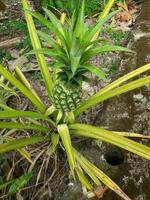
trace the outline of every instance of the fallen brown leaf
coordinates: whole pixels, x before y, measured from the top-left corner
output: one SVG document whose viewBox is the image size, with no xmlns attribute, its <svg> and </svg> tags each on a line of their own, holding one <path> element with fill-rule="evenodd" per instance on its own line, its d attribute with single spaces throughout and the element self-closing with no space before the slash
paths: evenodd
<svg viewBox="0 0 150 200">
<path fill-rule="evenodd" d="M 129 13 L 131 12 L 123 11 L 122 12 L 117 14 L 116 17 L 116 19 L 120 21 L 121 22 L 127 22 L 132 19 L 132 15 Z"/>
<path fill-rule="evenodd" d="M 106 186 L 101 186 L 101 185 L 97 187 L 94 191 L 94 192 L 98 199 L 99 199 L 103 198 L 105 191 L 109 188 Z"/>
</svg>

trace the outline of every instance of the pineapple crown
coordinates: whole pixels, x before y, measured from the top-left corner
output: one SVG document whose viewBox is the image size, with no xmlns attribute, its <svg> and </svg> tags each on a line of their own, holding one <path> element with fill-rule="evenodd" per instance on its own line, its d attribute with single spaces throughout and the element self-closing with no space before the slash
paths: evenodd
<svg viewBox="0 0 150 200">
<path fill-rule="evenodd" d="M 84 22 L 85 16 L 84 11 L 85 5 L 85 1 L 83 0 L 80 8 L 78 8 L 74 11 L 70 20 L 63 24 L 57 18 L 49 9 L 43 8 L 50 21 L 38 13 L 29 11 L 32 15 L 42 22 L 42 24 L 46 25 L 50 31 L 56 35 L 56 40 L 49 34 L 45 32 L 41 31 L 36 31 L 42 40 L 51 45 L 51 48 L 44 48 L 36 50 L 29 52 L 29 54 L 38 53 L 36 52 L 43 53 L 53 58 L 54 60 L 52 67 L 60 69 L 58 73 L 58 77 L 65 81 L 81 84 L 83 80 L 84 81 L 88 81 L 87 76 L 86 78 L 85 73 L 89 71 L 93 73 L 101 79 L 105 79 L 105 74 L 103 70 L 99 67 L 97 67 L 92 64 L 88 63 L 91 58 L 101 53 L 112 51 L 130 51 L 129 49 L 122 47 L 118 46 L 110 45 L 102 40 L 99 40 L 95 37 L 105 23 L 115 15 L 119 11 L 114 11 L 107 16 L 98 20 L 95 25 L 89 26 Z"/>
</svg>

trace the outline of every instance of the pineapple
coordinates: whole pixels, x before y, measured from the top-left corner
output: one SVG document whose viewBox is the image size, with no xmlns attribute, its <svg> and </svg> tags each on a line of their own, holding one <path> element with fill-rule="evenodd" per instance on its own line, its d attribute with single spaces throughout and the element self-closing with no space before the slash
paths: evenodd
<svg viewBox="0 0 150 200">
<path fill-rule="evenodd" d="M 54 82 L 52 96 L 52 102 L 56 109 L 65 112 L 70 112 L 75 110 L 79 106 L 82 101 L 82 85 L 83 81 L 87 81 L 86 72 L 92 72 L 101 79 L 105 79 L 105 73 L 101 68 L 89 63 L 90 59 L 98 54 L 110 51 L 129 51 L 129 49 L 118 46 L 111 45 L 104 40 L 96 40 L 95 37 L 105 22 L 109 20 L 113 16 L 118 12 L 116 11 L 113 12 L 106 17 L 99 20 L 96 24 L 89 27 L 84 21 L 84 8 L 85 4 L 84 0 L 82 1 L 81 9 L 76 9 L 72 15 L 71 20 L 67 20 L 67 23 L 63 24 L 59 21 L 51 11 L 44 9 L 45 13 L 49 17 L 50 21 L 46 19 L 41 15 L 34 12 L 29 12 L 34 16 L 50 29 L 56 36 L 56 40 L 45 32 L 41 31 L 36 31 L 42 40 L 51 45 L 51 48 L 44 48 L 36 50 L 31 51 L 30 54 L 32 54 L 36 52 L 43 53 L 53 58 L 54 61 L 52 65 L 54 72 L 57 71 L 57 77 Z"/>
<path fill-rule="evenodd" d="M 75 110 L 75 108 L 79 106 L 82 100 L 82 89 L 79 85 L 73 84 L 75 85 L 70 85 L 70 83 L 67 84 L 66 82 L 62 81 L 57 81 L 53 89 L 53 105 L 54 105 L 56 109 L 61 110 L 63 112 L 70 112 Z"/>
</svg>

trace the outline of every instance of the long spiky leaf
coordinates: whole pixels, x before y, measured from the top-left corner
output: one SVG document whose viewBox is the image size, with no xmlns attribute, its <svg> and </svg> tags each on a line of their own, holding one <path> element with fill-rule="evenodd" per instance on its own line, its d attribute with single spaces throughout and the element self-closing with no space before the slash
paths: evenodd
<svg viewBox="0 0 150 200">
<path fill-rule="evenodd" d="M 109 131 L 104 129 L 89 125 L 83 124 L 71 124 L 70 126 L 69 124 L 69 129 L 72 130 L 77 130 L 76 135 L 81 136 L 83 136 L 98 139 L 112 144 L 127 150 L 145 158 L 150 160 L 150 147 L 148 147 L 146 146 L 131 140 L 132 139 L 129 139 L 114 133 L 115 132 Z"/>
<path fill-rule="evenodd" d="M 23 124 L 15 122 L 0 122 L 0 129 L 4 129 L 4 128 L 8 129 L 12 129 L 25 130 L 32 130 L 44 132 L 48 133 L 50 130 L 48 127 L 38 125 L 32 124 Z"/>
<path fill-rule="evenodd" d="M 33 48 L 36 49 L 40 49 L 41 47 L 40 41 L 36 32 L 36 30 L 33 19 L 31 14 L 26 11 L 29 10 L 28 1 L 26 0 L 22 0 L 22 2 L 23 8 L 25 12 L 25 16 L 27 23 L 28 29 L 30 36 Z M 46 88 L 48 93 L 49 99 L 51 99 L 52 91 L 52 83 L 53 85 L 52 81 L 47 65 L 44 55 L 40 54 L 37 54 L 36 56 L 42 75 L 45 82 Z"/>
<path fill-rule="evenodd" d="M 33 104 L 42 112 L 46 111 L 45 110 L 45 106 L 43 102 L 42 102 L 34 96 L 32 92 L 31 92 L 19 81 L 7 70 L 1 65 L 0 66 L 0 74 L 1 74 L 12 84 L 19 90 L 29 99 L 30 99 Z"/>
<path fill-rule="evenodd" d="M 145 72 L 150 70 L 150 63 L 149 63 L 127 74 L 116 80 L 110 84 L 99 91 L 99 92 L 92 96 L 84 102 L 75 110 L 75 114 L 76 116 L 80 114 L 86 110 L 87 109 L 94 105 L 103 101 L 109 98 L 108 96 L 112 97 L 113 95 L 114 94 L 114 96 L 119 95 L 112 92 L 112 90 L 130 79 L 135 77 Z M 149 83 L 150 78 L 146 78 L 138 80 L 137 81 L 137 82 L 134 81 L 134 82 L 131 81 L 128 86 L 122 86 L 122 87 L 126 87 L 123 89 L 127 90 L 127 89 L 127 87 L 129 87 L 131 88 L 128 88 L 128 91 L 130 91 L 139 87 L 141 87 L 146 84 Z M 116 89 L 117 91 L 115 92 L 119 93 L 120 87 Z M 141 86 L 136 85 L 135 83 L 136 83 L 140 84 Z M 132 84 L 132 83 L 134 83 L 134 89 Z M 144 80 L 145 82 L 145 83 L 143 82 Z M 107 94 L 106 96 L 104 95 Z"/>
<path fill-rule="evenodd" d="M 20 139 L 16 139 L 10 142 L 2 144 L 0 144 L 0 154 L 3 153 L 13 150 L 16 150 L 23 147 L 27 145 L 34 144 L 39 142 L 48 141 L 49 139 L 49 137 L 37 136 L 33 137 Z"/>
<path fill-rule="evenodd" d="M 63 124 L 62 125 L 58 125 L 57 130 L 58 128 L 58 132 L 62 140 L 62 142 L 66 151 L 66 152 L 68 159 L 68 160 L 72 174 L 75 179 L 75 172 L 74 174 L 75 164 L 75 159 L 72 145 L 69 131 L 67 125 Z"/>
<path fill-rule="evenodd" d="M 105 7 L 103 11 L 100 15 L 99 17 L 99 21 L 100 21 L 108 15 L 111 9 L 115 2 L 115 0 L 109 0 Z M 93 40 L 97 39 L 100 32 L 100 30 L 98 30 L 93 37 L 93 39 L 91 40 Z"/>
<path fill-rule="evenodd" d="M 21 111 L 11 110 L 7 111 L 9 110 L 5 111 L 0 111 L 0 119 L 4 119 L 15 118 L 23 117 L 27 118 L 31 118 L 42 119 L 49 122 L 55 126 L 55 124 L 51 119 L 44 115 L 37 112 L 25 111 Z"/>
<path fill-rule="evenodd" d="M 76 117 L 79 113 L 80 114 L 92 106 L 93 106 L 101 102 L 103 102 L 103 101 L 116 96 L 133 90 L 137 88 L 139 88 L 145 85 L 150 83 L 150 76 L 147 77 L 143 78 L 133 81 L 132 81 L 129 83 L 112 90 L 108 91 L 108 92 L 101 95 L 102 96 L 95 97 L 90 99 L 90 98 L 86 101 L 80 106 L 79 107 L 75 112 Z"/>
</svg>

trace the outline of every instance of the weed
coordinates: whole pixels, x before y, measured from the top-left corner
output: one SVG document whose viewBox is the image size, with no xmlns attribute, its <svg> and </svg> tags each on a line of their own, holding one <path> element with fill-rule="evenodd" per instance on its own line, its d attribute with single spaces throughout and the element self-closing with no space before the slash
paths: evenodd
<svg viewBox="0 0 150 200">
<path fill-rule="evenodd" d="M 108 38 L 110 38 L 114 45 L 122 45 L 124 41 L 126 41 L 128 38 L 129 33 L 127 32 L 123 32 L 122 30 L 118 30 L 110 25 L 108 25 L 104 27 L 102 31 L 105 36 L 106 34 Z"/>
<path fill-rule="evenodd" d="M 116 59 L 118 58 L 114 59 L 111 61 L 111 65 L 110 65 L 108 73 L 111 74 L 117 73 L 115 72 L 118 70 L 120 63 L 120 59 Z"/>
<path fill-rule="evenodd" d="M 4 60 L 7 60 L 8 61 L 12 59 L 11 53 L 8 51 L 4 49 L 0 48 L 0 63 L 3 63 Z"/>
</svg>

